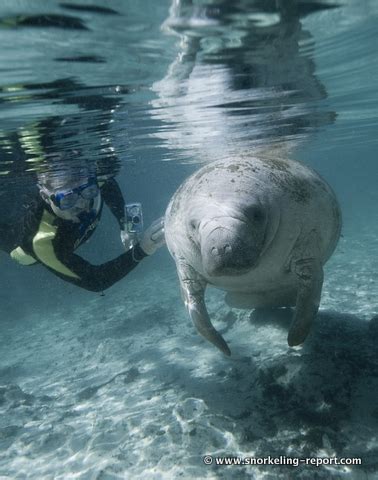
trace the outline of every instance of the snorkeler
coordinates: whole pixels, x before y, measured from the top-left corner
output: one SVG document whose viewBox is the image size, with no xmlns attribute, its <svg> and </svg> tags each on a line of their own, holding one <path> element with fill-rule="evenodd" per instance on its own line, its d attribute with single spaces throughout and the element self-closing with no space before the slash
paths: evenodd
<svg viewBox="0 0 378 480">
<path fill-rule="evenodd" d="M 70 167 L 58 173 L 52 172 L 38 174 L 38 199 L 28 205 L 29 211 L 24 218 L 23 235 L 18 245 L 9 252 L 13 259 L 24 265 L 40 263 L 62 279 L 88 290 L 98 292 L 105 290 L 121 279 L 137 266 L 143 258 L 154 253 L 164 242 L 164 231 L 162 218 L 157 220 L 141 234 L 140 240 L 131 239 L 126 230 L 125 211 L 125 203 L 120 189 L 114 177 L 101 182 L 90 168 L 81 166 Z M 98 225 L 104 202 L 117 220 L 121 231 L 121 238 L 127 250 L 114 259 L 100 265 L 93 265 L 74 253 L 77 248 L 88 240 Z"/>
</svg>

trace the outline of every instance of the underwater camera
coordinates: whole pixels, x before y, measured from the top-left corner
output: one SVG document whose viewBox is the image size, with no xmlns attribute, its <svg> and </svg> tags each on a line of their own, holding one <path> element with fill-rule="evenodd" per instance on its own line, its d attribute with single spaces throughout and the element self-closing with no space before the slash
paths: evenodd
<svg viewBox="0 0 378 480">
<path fill-rule="evenodd" d="M 126 205 L 125 209 L 126 215 L 126 219 L 127 231 L 130 233 L 141 233 L 143 229 L 143 220 L 142 207 L 141 203 L 132 203 Z"/>
</svg>

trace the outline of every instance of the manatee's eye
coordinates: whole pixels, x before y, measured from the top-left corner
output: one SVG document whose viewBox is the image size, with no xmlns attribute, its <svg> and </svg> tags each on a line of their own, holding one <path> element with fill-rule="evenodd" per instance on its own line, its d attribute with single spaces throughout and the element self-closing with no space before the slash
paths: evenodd
<svg viewBox="0 0 378 480">
<path fill-rule="evenodd" d="M 198 242 L 197 238 L 197 234 L 198 230 L 199 222 L 193 219 L 191 221 L 190 219 L 187 225 L 188 230 L 187 231 L 188 238 L 195 244 L 199 243 Z"/>
<path fill-rule="evenodd" d="M 192 219 L 191 221 L 190 219 L 189 226 L 191 231 L 195 231 L 197 228 L 198 222 L 196 220 Z"/>
<path fill-rule="evenodd" d="M 246 212 L 245 212 L 247 217 L 252 221 L 257 222 L 261 222 L 265 220 L 265 212 L 263 208 L 259 206 L 254 205 L 254 206 L 248 208 Z"/>
<path fill-rule="evenodd" d="M 253 217 L 255 221 L 263 221 L 265 218 L 265 213 L 262 208 L 257 208 L 254 213 L 254 217 Z"/>
</svg>

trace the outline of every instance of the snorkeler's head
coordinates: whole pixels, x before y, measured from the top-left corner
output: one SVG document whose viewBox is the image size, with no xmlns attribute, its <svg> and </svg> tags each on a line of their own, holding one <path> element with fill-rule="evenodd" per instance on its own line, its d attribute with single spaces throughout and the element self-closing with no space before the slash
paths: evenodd
<svg viewBox="0 0 378 480">
<path fill-rule="evenodd" d="M 58 217 L 75 222 L 79 222 L 79 215 L 85 212 L 89 212 L 94 209 L 99 202 L 95 201 L 99 198 L 100 192 L 95 174 L 91 169 L 86 166 L 74 166 L 70 167 L 65 167 L 58 170 L 50 171 L 38 174 L 38 183 L 41 197 L 51 208 Z"/>
</svg>

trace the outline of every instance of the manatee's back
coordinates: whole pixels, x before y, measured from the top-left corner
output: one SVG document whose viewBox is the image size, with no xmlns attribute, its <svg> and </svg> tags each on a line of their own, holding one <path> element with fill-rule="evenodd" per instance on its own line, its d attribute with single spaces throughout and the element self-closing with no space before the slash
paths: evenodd
<svg viewBox="0 0 378 480">
<path fill-rule="evenodd" d="M 307 166 L 299 162 L 288 160 L 284 161 L 280 160 L 275 162 L 276 166 L 272 168 L 272 178 L 279 179 L 279 183 L 287 202 L 285 214 L 290 215 L 286 223 L 298 226 L 302 233 L 302 237 L 307 235 L 314 230 L 318 233 L 319 239 L 319 248 L 322 262 L 325 263 L 331 255 L 337 244 L 340 234 L 342 223 L 341 211 L 336 196 L 332 189 L 324 179 L 316 172 Z M 268 160 L 268 164 L 273 163 Z M 289 224 L 287 228 L 291 228 Z"/>
</svg>

